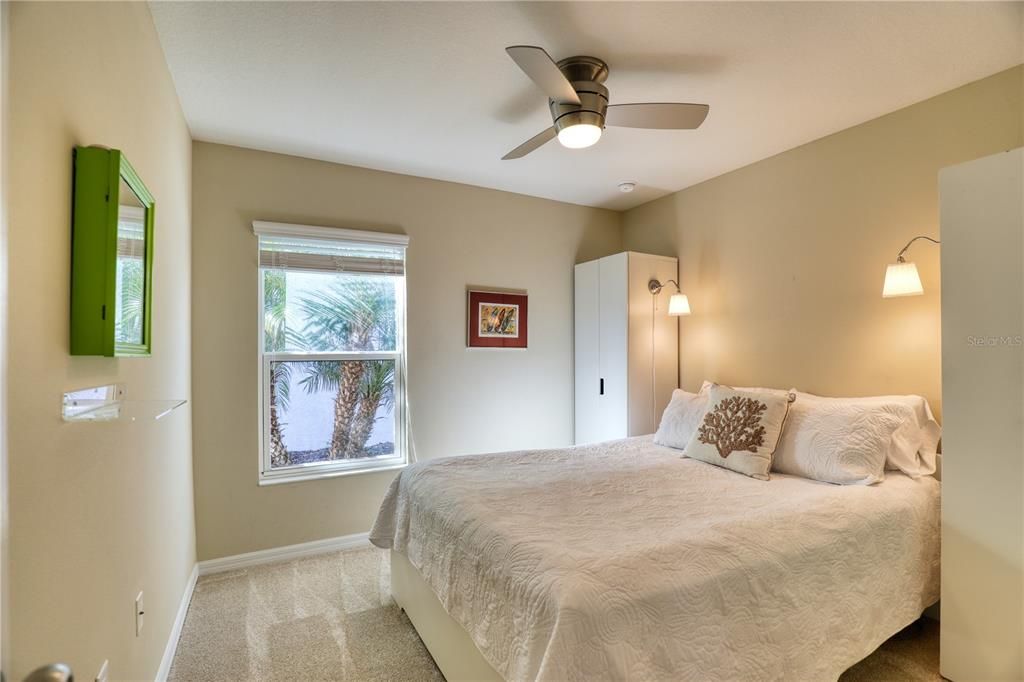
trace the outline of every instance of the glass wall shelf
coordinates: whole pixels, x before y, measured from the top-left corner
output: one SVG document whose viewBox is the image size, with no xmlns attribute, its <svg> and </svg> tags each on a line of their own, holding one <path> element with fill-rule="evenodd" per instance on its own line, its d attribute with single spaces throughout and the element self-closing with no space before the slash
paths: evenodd
<svg viewBox="0 0 1024 682">
<path fill-rule="evenodd" d="M 141 421 L 158 420 L 166 416 L 179 407 L 187 403 L 186 399 L 152 400 L 127 400 L 124 386 L 120 383 L 77 390 L 63 394 L 62 407 L 62 419 L 67 422 L 106 421 Z"/>
</svg>

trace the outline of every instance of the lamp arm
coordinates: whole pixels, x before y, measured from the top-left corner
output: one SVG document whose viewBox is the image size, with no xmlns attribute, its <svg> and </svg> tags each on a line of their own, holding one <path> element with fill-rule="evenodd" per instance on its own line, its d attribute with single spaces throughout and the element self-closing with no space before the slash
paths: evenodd
<svg viewBox="0 0 1024 682">
<path fill-rule="evenodd" d="M 677 293 L 681 293 L 681 289 L 677 281 L 672 279 L 666 280 L 664 283 L 660 282 L 656 279 L 651 279 L 648 284 L 648 289 L 651 294 L 656 295 L 660 294 L 661 289 L 667 284 L 671 283 L 677 287 Z"/>
<path fill-rule="evenodd" d="M 920 235 L 913 238 L 900 250 L 897 256 L 897 262 L 901 263 L 905 261 L 904 254 L 914 242 L 920 239 L 924 239 L 936 244 L 941 244 L 940 240 L 935 239 L 924 235 Z"/>
</svg>

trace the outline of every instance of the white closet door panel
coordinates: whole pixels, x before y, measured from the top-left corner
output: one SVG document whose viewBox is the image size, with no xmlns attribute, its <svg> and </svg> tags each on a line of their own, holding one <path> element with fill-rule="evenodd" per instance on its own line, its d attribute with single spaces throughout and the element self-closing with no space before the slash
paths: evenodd
<svg viewBox="0 0 1024 682">
<path fill-rule="evenodd" d="M 628 435 L 632 436 L 653 433 L 671 397 L 672 390 L 678 386 L 678 318 L 667 315 L 669 299 L 677 290 L 668 280 L 678 281 L 678 266 L 676 258 L 631 252 L 629 256 L 628 284 L 629 288 L 628 423 Z M 652 278 L 666 285 L 658 296 L 653 296 L 647 287 Z"/>
<path fill-rule="evenodd" d="M 622 253 L 600 259 L 599 296 L 600 303 L 599 326 L 599 367 L 600 377 L 603 381 L 603 393 L 600 397 L 601 441 L 626 437 L 628 433 L 628 347 L 628 253 Z"/>
<path fill-rule="evenodd" d="M 943 676 L 956 682 L 1024 679 L 1024 462 L 1024 380 L 1024 353 L 1021 342 L 1024 327 L 1024 151 L 1017 149 L 940 171 L 943 442 L 942 485 L 942 532 L 940 668 Z"/>
<path fill-rule="evenodd" d="M 602 434 L 599 393 L 599 261 L 592 261 L 575 266 L 574 290 L 575 312 L 574 337 L 575 376 L 575 440 L 576 444 L 599 441 Z"/>
</svg>

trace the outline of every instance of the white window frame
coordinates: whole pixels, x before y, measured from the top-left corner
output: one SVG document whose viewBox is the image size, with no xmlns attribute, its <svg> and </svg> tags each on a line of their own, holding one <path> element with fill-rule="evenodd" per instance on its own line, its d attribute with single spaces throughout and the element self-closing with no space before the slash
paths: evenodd
<svg viewBox="0 0 1024 682">
<path fill-rule="evenodd" d="M 394 351 L 370 352 L 355 351 L 323 353 L 264 352 L 264 283 L 263 268 L 257 264 L 258 290 L 258 351 L 260 384 L 259 411 L 260 436 L 259 457 L 259 486 L 321 479 L 356 474 L 400 469 L 408 465 L 409 458 L 409 444 L 406 373 L 406 276 L 396 277 L 396 347 Z M 394 381 L 395 454 L 391 456 L 309 463 L 273 468 L 270 461 L 270 363 L 282 360 L 393 360 L 395 364 Z M 259 221 L 253 221 L 255 235 L 304 237 L 350 243 L 375 244 L 387 244 L 405 249 L 408 244 L 408 236 L 357 230 Z"/>
</svg>

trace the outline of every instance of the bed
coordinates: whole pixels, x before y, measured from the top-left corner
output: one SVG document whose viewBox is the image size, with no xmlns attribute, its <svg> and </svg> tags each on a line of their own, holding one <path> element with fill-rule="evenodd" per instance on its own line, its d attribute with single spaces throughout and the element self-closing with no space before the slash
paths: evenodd
<svg viewBox="0 0 1024 682">
<path fill-rule="evenodd" d="M 372 543 L 392 551 L 392 589 L 450 682 L 461 679 L 550 680 L 833 680 L 936 602 L 939 595 L 939 482 L 931 477 L 912 478 L 892 471 L 875 486 L 837 486 L 781 474 L 763 482 L 694 460 L 642 437 L 587 446 L 437 459 L 408 467 L 392 482 L 370 536 Z"/>
</svg>

